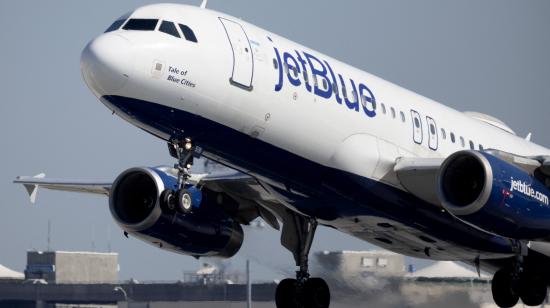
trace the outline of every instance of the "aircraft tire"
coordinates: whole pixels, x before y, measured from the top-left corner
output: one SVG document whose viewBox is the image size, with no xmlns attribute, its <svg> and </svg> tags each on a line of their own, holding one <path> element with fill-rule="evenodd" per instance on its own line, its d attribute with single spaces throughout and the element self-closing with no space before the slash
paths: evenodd
<svg viewBox="0 0 550 308">
<path fill-rule="evenodd" d="M 275 300 L 277 308 L 303 308 L 298 302 L 298 288 L 296 279 L 283 279 L 278 285 L 276 289 Z"/>
<path fill-rule="evenodd" d="M 511 272 L 505 269 L 499 269 L 494 275 L 492 282 L 492 294 L 496 305 L 500 307 L 512 307 L 516 305 L 519 300 L 519 296 L 514 290 L 514 282 L 512 277 Z"/>
<path fill-rule="evenodd" d="M 164 213 L 170 214 L 174 213 L 176 208 L 175 201 L 174 196 L 175 198 L 175 193 L 173 190 L 169 189 L 165 189 L 161 194 L 159 200 L 160 198 L 160 204 L 161 208 Z"/>
<path fill-rule="evenodd" d="M 304 308 L 328 308 L 330 305 L 330 290 L 327 284 L 323 279 L 319 278 L 309 278 L 305 283 L 303 287 L 302 294 L 302 303 Z"/>
<path fill-rule="evenodd" d="M 542 277 L 533 275 L 527 275 L 522 278 L 521 283 L 521 292 L 520 297 L 523 303 L 528 306 L 539 306 L 543 303 L 546 298 L 547 294 L 547 287 L 546 283 Z"/>
<path fill-rule="evenodd" d="M 191 195 L 188 190 L 181 188 L 177 193 L 177 206 L 179 211 L 184 214 L 191 212 L 193 204 L 193 200 Z"/>
</svg>

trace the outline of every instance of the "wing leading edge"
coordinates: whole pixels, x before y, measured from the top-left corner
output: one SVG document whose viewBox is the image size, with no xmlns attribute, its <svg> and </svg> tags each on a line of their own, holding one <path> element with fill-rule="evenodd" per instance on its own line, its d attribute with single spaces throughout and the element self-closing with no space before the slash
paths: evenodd
<svg viewBox="0 0 550 308">
<path fill-rule="evenodd" d="M 28 193 L 29 194 L 30 202 L 34 204 L 37 198 L 38 189 L 41 188 L 60 191 L 85 193 L 94 194 L 98 194 L 108 196 L 113 182 L 101 181 L 79 180 L 53 179 L 49 178 L 46 178 L 43 173 L 35 176 L 23 176 L 17 177 L 14 183 L 23 185 Z"/>
</svg>

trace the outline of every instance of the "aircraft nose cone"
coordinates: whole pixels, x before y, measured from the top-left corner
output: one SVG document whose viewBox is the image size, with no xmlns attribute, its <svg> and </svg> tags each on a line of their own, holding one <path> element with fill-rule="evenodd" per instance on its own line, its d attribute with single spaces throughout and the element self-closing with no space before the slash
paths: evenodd
<svg viewBox="0 0 550 308">
<path fill-rule="evenodd" d="M 122 89 L 126 84 L 133 70 L 134 62 L 134 54 L 131 42 L 120 34 L 108 33 L 100 36 L 89 43 L 82 52 L 81 59 L 81 69 L 83 77 L 86 83 L 95 94 L 99 97 L 106 95 L 113 95 L 117 91 Z"/>
</svg>

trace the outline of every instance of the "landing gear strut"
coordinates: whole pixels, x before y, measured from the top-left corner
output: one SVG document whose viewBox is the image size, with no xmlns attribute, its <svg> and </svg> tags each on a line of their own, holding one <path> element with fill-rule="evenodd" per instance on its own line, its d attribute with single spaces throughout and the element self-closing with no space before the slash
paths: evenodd
<svg viewBox="0 0 550 308">
<path fill-rule="evenodd" d="M 171 141 L 168 145 L 170 153 L 172 156 L 178 159 L 178 163 L 173 166 L 178 171 L 177 180 L 177 185 L 176 190 L 168 189 L 163 191 L 160 197 L 162 207 L 165 212 L 169 213 L 173 213 L 177 211 L 184 214 L 190 213 L 192 209 L 192 197 L 190 192 L 185 188 L 190 175 L 189 171 L 193 164 L 193 160 L 195 153 L 195 148 L 192 143 L 191 139 L 187 138 L 182 141 Z"/>
<path fill-rule="evenodd" d="M 330 291 L 326 282 L 320 278 L 310 278 L 308 257 L 311 247 L 317 226 L 317 220 L 297 214 L 289 212 L 283 223 L 283 228 L 281 241 L 284 247 L 288 249 L 293 253 L 296 263 L 299 269 L 296 273 L 296 279 L 285 279 L 280 282 L 276 290 L 276 308 L 328 308 L 330 304 Z"/>
<path fill-rule="evenodd" d="M 511 268 L 503 268 L 497 271 L 494 276 L 492 282 L 492 288 L 493 298 L 496 304 L 500 307 L 512 307 L 516 305 L 520 298 L 525 305 L 530 306 L 541 306 L 547 295 L 547 283 L 541 274 L 531 269 L 524 269 L 524 256 L 526 256 L 528 250 L 525 244 L 518 242 L 515 243 L 516 251 L 516 260 Z"/>
</svg>

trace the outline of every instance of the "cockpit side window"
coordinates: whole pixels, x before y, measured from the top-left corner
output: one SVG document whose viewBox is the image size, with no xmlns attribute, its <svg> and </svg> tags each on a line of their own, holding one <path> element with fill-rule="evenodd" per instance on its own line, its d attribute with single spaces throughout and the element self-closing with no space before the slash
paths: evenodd
<svg viewBox="0 0 550 308">
<path fill-rule="evenodd" d="M 181 38 L 179 33 L 178 32 L 176 27 L 173 22 L 165 21 L 163 21 L 160 26 L 159 31 L 170 35 L 179 38 Z"/>
<path fill-rule="evenodd" d="M 179 26 L 186 40 L 197 43 L 198 42 L 196 37 L 192 29 L 185 25 L 181 24 L 179 24 Z"/>
<path fill-rule="evenodd" d="M 112 32 L 117 30 L 123 25 L 126 20 L 127 19 L 120 19 L 116 21 L 105 31 L 105 33 Z"/>
<path fill-rule="evenodd" d="M 159 20 L 157 19 L 131 19 L 124 25 L 123 29 L 126 30 L 151 31 L 154 31 Z"/>
<path fill-rule="evenodd" d="M 120 29 L 121 26 L 126 22 L 133 12 L 128 12 L 117 19 L 105 32 L 106 33 L 115 31 Z"/>
</svg>

